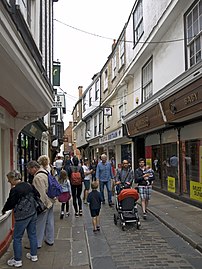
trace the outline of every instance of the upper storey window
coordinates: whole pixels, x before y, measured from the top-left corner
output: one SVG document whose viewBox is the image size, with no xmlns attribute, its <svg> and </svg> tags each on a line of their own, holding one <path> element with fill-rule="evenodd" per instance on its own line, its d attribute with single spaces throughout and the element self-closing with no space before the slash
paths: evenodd
<svg viewBox="0 0 202 269">
<path fill-rule="evenodd" d="M 188 62 L 188 66 L 190 67 L 197 63 L 201 60 L 201 56 L 202 36 L 202 0 L 199 0 L 196 5 L 190 10 L 189 11 L 186 16 L 186 33 L 187 37 L 186 39 Z"/>
<path fill-rule="evenodd" d="M 133 13 L 133 23 L 134 39 L 134 45 L 136 45 L 140 39 L 144 31 L 143 24 L 143 11 L 142 0 L 139 0 Z"/>
</svg>

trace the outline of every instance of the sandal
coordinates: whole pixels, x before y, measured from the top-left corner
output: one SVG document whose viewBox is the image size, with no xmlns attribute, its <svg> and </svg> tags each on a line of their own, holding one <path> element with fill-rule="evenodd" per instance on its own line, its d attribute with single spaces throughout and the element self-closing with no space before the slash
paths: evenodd
<svg viewBox="0 0 202 269">
<path fill-rule="evenodd" d="M 79 216 L 82 216 L 82 210 L 79 210 Z"/>
</svg>

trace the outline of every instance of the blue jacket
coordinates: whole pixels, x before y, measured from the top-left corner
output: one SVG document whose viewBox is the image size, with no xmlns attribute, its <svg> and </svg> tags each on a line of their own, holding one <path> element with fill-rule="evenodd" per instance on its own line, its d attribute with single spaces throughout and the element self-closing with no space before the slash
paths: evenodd
<svg viewBox="0 0 202 269">
<path fill-rule="evenodd" d="M 99 179 L 99 181 L 105 182 L 109 181 L 114 178 L 113 172 L 112 171 L 112 167 L 110 163 L 108 162 L 104 163 L 101 161 L 100 161 L 97 166 L 96 171 L 96 179 Z"/>
</svg>

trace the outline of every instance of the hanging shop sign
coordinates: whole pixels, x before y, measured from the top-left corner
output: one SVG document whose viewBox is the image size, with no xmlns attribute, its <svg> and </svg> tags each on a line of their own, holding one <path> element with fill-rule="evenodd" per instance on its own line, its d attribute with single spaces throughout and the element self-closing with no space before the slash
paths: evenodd
<svg viewBox="0 0 202 269">
<path fill-rule="evenodd" d="M 60 86 L 60 69 L 61 67 L 59 62 L 57 62 L 53 64 L 53 86 Z"/>
<path fill-rule="evenodd" d="M 55 99 L 53 103 L 53 108 L 66 108 L 65 99 L 65 95 L 63 94 L 57 94 L 56 96 L 55 94 Z"/>
</svg>

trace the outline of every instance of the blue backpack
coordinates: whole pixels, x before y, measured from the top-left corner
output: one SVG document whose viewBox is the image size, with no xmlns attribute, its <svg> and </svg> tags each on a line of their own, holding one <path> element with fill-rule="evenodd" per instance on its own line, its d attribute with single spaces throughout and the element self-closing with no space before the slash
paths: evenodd
<svg viewBox="0 0 202 269">
<path fill-rule="evenodd" d="M 40 171 L 36 174 L 41 173 L 43 173 L 47 175 L 48 177 L 48 189 L 47 194 L 49 198 L 54 198 L 59 196 L 62 192 L 62 187 L 59 183 L 57 179 L 49 172 L 47 171 L 48 172 L 42 171 Z"/>
</svg>

